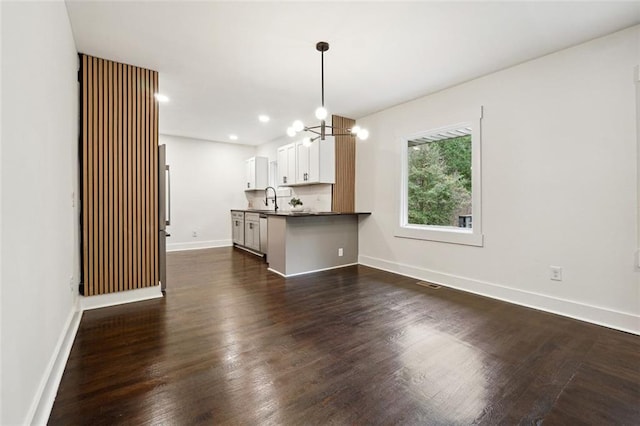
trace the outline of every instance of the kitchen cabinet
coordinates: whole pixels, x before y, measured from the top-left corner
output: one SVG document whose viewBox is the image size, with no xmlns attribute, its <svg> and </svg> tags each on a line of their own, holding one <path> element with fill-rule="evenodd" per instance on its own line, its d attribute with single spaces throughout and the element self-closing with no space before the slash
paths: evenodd
<svg viewBox="0 0 640 426">
<path fill-rule="evenodd" d="M 253 250 L 260 251 L 260 229 L 259 214 L 253 213 L 245 213 L 244 230 L 244 246 Z"/>
<path fill-rule="evenodd" d="M 244 234 L 245 225 L 244 220 L 244 212 L 233 211 L 231 212 L 232 224 L 232 240 L 234 244 L 244 245 L 245 241 Z"/>
<path fill-rule="evenodd" d="M 335 183 L 335 139 L 332 137 L 326 137 L 325 141 L 317 140 L 306 146 L 302 141 L 282 146 L 277 150 L 278 186 L 297 186 L 310 184 L 325 183 L 331 184 Z"/>
<path fill-rule="evenodd" d="M 278 175 L 277 184 L 279 186 L 289 186 L 296 183 L 296 143 L 292 143 L 287 145 L 279 147 L 277 151 L 277 177 Z"/>
<path fill-rule="evenodd" d="M 324 141 L 319 139 L 306 146 L 303 142 L 296 142 L 296 185 L 312 184 L 319 183 L 335 183 L 335 139 L 332 137 L 327 137 Z"/>
<path fill-rule="evenodd" d="M 253 157 L 245 161 L 246 173 L 245 191 L 258 190 L 264 190 L 268 185 L 268 157 Z"/>
</svg>

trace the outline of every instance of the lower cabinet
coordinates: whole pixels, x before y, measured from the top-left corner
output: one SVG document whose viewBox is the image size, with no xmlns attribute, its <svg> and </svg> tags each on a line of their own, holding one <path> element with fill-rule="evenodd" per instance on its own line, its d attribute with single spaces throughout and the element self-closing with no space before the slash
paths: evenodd
<svg viewBox="0 0 640 426">
<path fill-rule="evenodd" d="M 233 244 L 247 248 L 262 254 L 266 253 L 266 220 L 264 227 L 262 236 L 260 229 L 260 214 L 240 211 L 231 211 L 232 227 L 232 238 Z"/>
<path fill-rule="evenodd" d="M 232 224 L 232 240 L 234 244 L 245 245 L 245 229 L 244 212 L 233 211 L 231 212 Z"/>
<path fill-rule="evenodd" d="M 253 250 L 260 251 L 260 229 L 259 214 L 255 213 L 245 213 L 244 232 L 244 246 Z"/>
</svg>

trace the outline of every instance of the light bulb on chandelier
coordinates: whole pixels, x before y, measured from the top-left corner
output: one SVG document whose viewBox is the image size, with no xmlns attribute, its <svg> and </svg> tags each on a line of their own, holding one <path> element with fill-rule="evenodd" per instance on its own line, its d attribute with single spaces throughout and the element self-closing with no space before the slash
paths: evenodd
<svg viewBox="0 0 640 426">
<path fill-rule="evenodd" d="M 292 127 L 295 132 L 298 132 L 303 131 L 305 126 L 301 120 L 297 120 L 293 122 Z"/>
<path fill-rule="evenodd" d="M 362 140 L 364 140 L 368 139 L 369 135 L 369 131 L 366 129 L 360 129 L 357 133 L 357 137 Z"/>
<path fill-rule="evenodd" d="M 320 120 L 324 120 L 326 119 L 328 115 L 328 111 L 324 107 L 320 107 L 316 109 L 315 114 L 316 118 Z"/>
<path fill-rule="evenodd" d="M 369 134 L 368 130 L 363 129 L 359 126 L 355 125 L 350 129 L 340 128 L 331 125 L 327 125 L 325 121 L 328 116 L 328 112 L 324 105 L 324 52 L 328 51 L 330 45 L 326 42 L 321 41 L 316 44 L 316 48 L 321 54 L 321 95 L 322 105 L 315 110 L 315 117 L 321 121 L 320 125 L 314 126 L 305 126 L 303 122 L 299 120 L 294 121 L 291 127 L 287 128 L 287 135 L 293 137 L 299 132 L 303 131 L 312 133 L 318 136 L 311 138 L 306 136 L 303 142 L 304 146 L 309 146 L 314 141 L 318 139 L 325 140 L 325 136 L 356 136 L 360 139 L 364 140 L 368 138 Z"/>
</svg>

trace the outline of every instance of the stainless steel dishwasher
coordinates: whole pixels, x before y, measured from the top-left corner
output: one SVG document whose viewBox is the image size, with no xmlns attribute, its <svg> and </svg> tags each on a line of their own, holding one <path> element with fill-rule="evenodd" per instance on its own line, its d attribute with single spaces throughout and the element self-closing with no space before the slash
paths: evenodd
<svg viewBox="0 0 640 426">
<path fill-rule="evenodd" d="M 260 214 L 259 222 L 260 240 L 260 252 L 264 253 L 266 258 L 267 255 L 268 239 L 268 216 L 264 214 Z"/>
</svg>

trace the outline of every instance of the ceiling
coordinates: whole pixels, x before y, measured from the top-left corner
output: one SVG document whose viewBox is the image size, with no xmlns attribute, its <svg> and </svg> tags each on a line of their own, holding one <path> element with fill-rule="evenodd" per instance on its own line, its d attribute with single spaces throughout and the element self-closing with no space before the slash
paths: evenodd
<svg viewBox="0 0 640 426">
<path fill-rule="evenodd" d="M 160 71 L 160 92 L 169 96 L 171 101 L 160 106 L 160 133 L 231 143 L 229 134 L 238 134 L 237 143 L 256 145 L 281 137 L 294 119 L 302 119 L 308 124 L 317 124 L 312 114 L 320 102 L 320 54 L 314 49 L 317 41 L 329 41 L 330 49 L 325 54 L 325 97 L 329 112 L 357 119 L 381 110 L 525 61 L 640 23 L 640 2 L 345 2 L 190 2 L 184 1 L 150 2 L 113 1 L 105 2 L 66 0 L 67 7 L 78 52 Z M 258 114 L 269 114 L 271 121 L 265 124 L 258 121 Z"/>
</svg>

